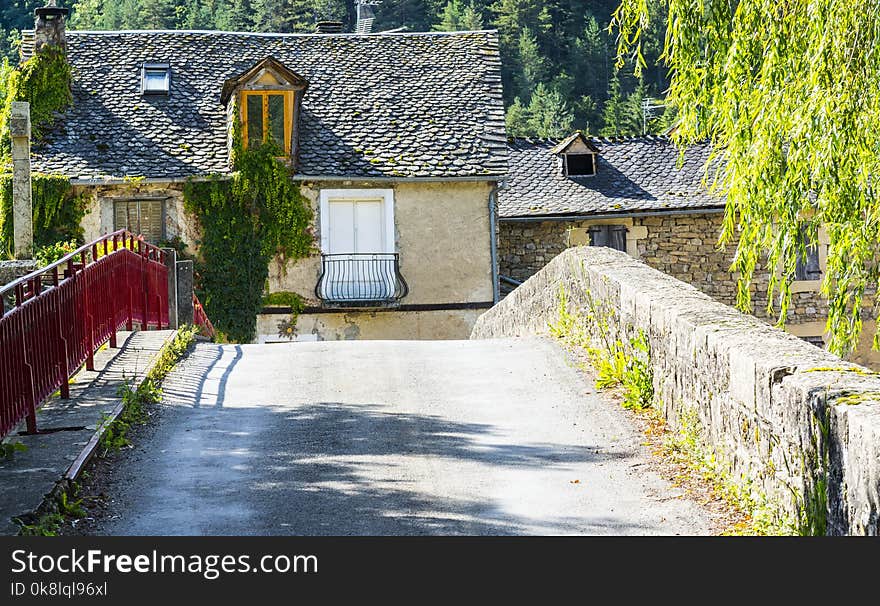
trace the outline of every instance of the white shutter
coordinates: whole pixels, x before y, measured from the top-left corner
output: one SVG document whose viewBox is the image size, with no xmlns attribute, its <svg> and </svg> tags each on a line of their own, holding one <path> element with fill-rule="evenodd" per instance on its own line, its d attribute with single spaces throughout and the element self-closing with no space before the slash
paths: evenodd
<svg viewBox="0 0 880 606">
<path fill-rule="evenodd" d="M 329 202 L 329 248 L 328 253 L 335 254 L 356 252 L 355 233 L 355 219 L 354 202 L 343 200 L 334 200 Z"/>
<path fill-rule="evenodd" d="M 355 202 L 355 252 L 364 253 L 371 253 L 384 252 L 383 215 L 383 205 L 381 200 L 364 200 Z"/>
</svg>

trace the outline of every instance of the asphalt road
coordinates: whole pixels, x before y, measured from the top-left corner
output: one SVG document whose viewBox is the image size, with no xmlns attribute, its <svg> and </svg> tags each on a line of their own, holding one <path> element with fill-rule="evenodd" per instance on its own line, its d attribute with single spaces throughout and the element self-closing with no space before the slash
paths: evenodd
<svg viewBox="0 0 880 606">
<path fill-rule="evenodd" d="M 166 408 L 151 431 L 120 462 L 109 485 L 109 515 L 97 524 L 98 533 L 127 535 L 186 534 L 212 535 L 585 534 L 706 534 L 710 528 L 705 513 L 650 470 L 639 437 L 619 406 L 596 394 L 554 342 L 536 339 L 461 341 L 353 341 L 234 346 L 203 344 L 165 380 Z"/>
</svg>

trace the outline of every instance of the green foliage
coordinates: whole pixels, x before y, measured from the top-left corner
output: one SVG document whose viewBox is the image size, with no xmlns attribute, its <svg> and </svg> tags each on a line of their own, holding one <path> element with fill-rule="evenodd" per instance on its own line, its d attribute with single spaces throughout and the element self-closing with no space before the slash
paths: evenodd
<svg viewBox="0 0 880 606">
<path fill-rule="evenodd" d="M 35 251 L 34 256 L 40 267 L 45 267 L 74 252 L 78 247 L 77 242 L 73 240 L 54 243 L 40 248 Z"/>
<path fill-rule="evenodd" d="M 58 175 L 50 175 L 35 173 L 32 177 L 32 186 L 34 242 L 36 248 L 51 247 L 61 242 L 82 241 L 83 231 L 80 223 L 86 211 L 86 195 L 76 193 L 68 178 Z M 0 174 L 0 258 L 9 253 L 13 245 L 12 196 L 12 176 L 8 174 Z"/>
<path fill-rule="evenodd" d="M 571 134 L 573 115 L 562 96 L 557 90 L 550 89 L 543 84 L 538 84 L 527 106 L 523 106 L 518 98 L 514 100 L 514 104 L 508 110 L 506 120 L 508 134 L 512 136 L 531 136 L 545 138 L 560 138 Z"/>
<path fill-rule="evenodd" d="M 643 109 L 642 104 L 646 97 L 644 85 L 640 84 L 629 95 L 624 95 L 621 91 L 620 78 L 616 73 L 611 80 L 608 99 L 605 104 L 603 111 L 603 126 L 600 133 L 604 136 L 642 135 L 644 126 L 649 133 L 658 129 L 652 127 L 656 121 L 652 120 L 650 124 L 645 124 L 643 118 Z"/>
<path fill-rule="evenodd" d="M 20 529 L 19 534 L 22 536 L 56 536 L 64 522 L 64 517 L 58 513 L 47 513 L 39 518 L 34 524 L 23 524 Z"/>
<path fill-rule="evenodd" d="M 290 179 L 289 168 L 276 157 L 282 154 L 274 144 L 267 144 L 254 149 L 243 150 L 237 145 L 235 154 L 237 171 L 231 179 L 187 183 L 184 190 L 185 208 L 197 216 L 202 227 L 202 239 L 200 243 L 201 262 L 198 268 L 200 297 L 216 329 L 232 341 L 247 342 L 253 339 L 256 326 L 256 317 L 263 305 L 263 287 L 267 279 L 269 262 L 277 256 L 284 262 L 306 256 L 312 252 L 313 238 L 310 229 L 312 214 L 310 205 L 300 192 L 297 184 Z"/>
<path fill-rule="evenodd" d="M 0 442 L 0 461 L 7 461 L 12 460 L 17 452 L 24 452 L 29 448 L 24 444 L 20 442 Z"/>
<path fill-rule="evenodd" d="M 557 322 L 550 325 L 549 330 L 551 335 L 585 351 L 597 374 L 596 387 L 601 390 L 621 386 L 623 393 L 623 407 L 630 409 L 646 409 L 654 404 L 653 373 L 650 363 L 650 345 L 643 330 L 633 337 L 625 340 L 615 336 L 618 329 L 616 314 L 607 304 L 595 300 L 590 293 L 585 293 L 587 308 L 582 315 L 570 312 L 565 288 L 560 284 L 558 296 L 559 301 Z"/>
<path fill-rule="evenodd" d="M 82 499 L 73 500 L 69 497 L 67 492 L 62 492 L 59 497 L 57 503 L 59 512 L 62 516 L 76 518 L 81 518 L 86 516 L 86 512 L 82 507 Z"/>
<path fill-rule="evenodd" d="M 7 158 L 10 148 L 8 125 L 12 101 L 26 101 L 30 103 L 31 126 L 33 139 L 37 142 L 54 120 L 56 113 L 64 110 L 71 103 L 70 81 L 71 69 L 62 50 L 57 48 L 45 48 L 17 68 L 6 73 L 4 101 L 0 114 L 0 158 Z"/>
<path fill-rule="evenodd" d="M 286 319 L 279 322 L 277 326 L 278 332 L 278 336 L 282 338 L 292 339 L 296 336 L 295 331 L 296 324 L 299 314 L 305 309 L 305 303 L 303 299 L 298 293 L 283 291 L 266 294 L 263 300 L 264 306 L 281 306 L 290 308 L 290 316 Z"/>
<path fill-rule="evenodd" d="M 596 133 L 602 126 L 602 112 L 614 66 L 614 41 L 605 29 L 620 0 L 384 0 L 375 8 L 374 32 L 404 26 L 408 31 L 498 29 L 500 34 L 505 105 L 510 106 L 517 97 L 527 104 L 538 82 L 559 91 L 574 114 L 574 128 Z M 342 20 L 348 32 L 354 25 L 353 4 L 344 0 L 78 0 L 66 3 L 72 9 L 71 26 L 76 29 L 216 29 L 232 31 L 312 32 L 317 19 L 329 18 Z M 667 85 L 666 69 L 656 60 L 662 50 L 665 22 L 665 2 L 652 2 L 647 5 L 656 18 L 650 21 L 645 31 L 645 67 L 643 80 L 650 96 L 661 96 Z M 14 57 L 13 39 L 3 35 L 7 32 L 16 38 L 20 29 L 33 27 L 33 8 L 44 0 L 17 0 L 8 8 L 0 9 L 0 54 Z M 621 92 L 626 96 L 639 85 L 635 79 L 623 79 Z M 536 77 L 525 74 L 535 56 L 542 65 Z M 530 39 L 527 45 L 520 44 L 524 38 Z"/>
<path fill-rule="evenodd" d="M 110 423 L 106 417 L 103 423 L 105 427 L 99 443 L 105 456 L 108 452 L 116 451 L 130 444 L 127 436 L 131 426 L 145 423 L 148 418 L 147 407 L 159 403 L 161 399 L 161 384 L 167 375 L 190 348 L 198 331 L 197 327 L 183 326 L 177 332 L 174 339 L 164 345 L 147 376 L 138 385 L 133 379 L 125 380 L 119 389 L 118 394 L 122 401 L 122 409 L 119 415 Z"/>
<path fill-rule="evenodd" d="M 749 515 L 747 524 L 733 529 L 724 534 L 771 535 L 790 535 L 799 534 L 797 521 L 785 513 L 778 503 L 772 502 L 748 478 L 734 477 L 728 464 L 716 456 L 713 449 L 705 445 L 702 438 L 701 422 L 697 411 L 692 409 L 679 410 L 677 422 L 678 428 L 667 435 L 664 441 L 665 453 L 681 464 L 700 473 L 704 480 L 710 483 L 715 494 L 731 506 Z"/>
<path fill-rule="evenodd" d="M 822 0 L 779 3 L 775 0 L 710 1 L 699 11 L 691 0 L 665 0 L 667 37 L 663 57 L 673 74 L 667 99 L 677 110 L 676 142 L 684 145 L 702 140 L 712 140 L 715 154 L 708 181 L 728 199 L 721 243 L 738 243 L 733 268 L 741 275 L 737 303 L 743 311 L 751 308 L 750 285 L 756 268 L 771 270 L 767 295 L 768 309 L 783 323 L 790 307 L 797 256 L 815 241 L 815 227 L 825 226 L 829 241 L 822 291 L 829 299 L 827 330 L 831 333 L 830 350 L 844 355 L 858 343 L 866 293 L 876 289 L 880 276 L 880 194 L 875 183 L 880 167 L 880 59 L 875 46 L 880 24 L 880 0 L 856 3 Z M 653 24 L 646 0 L 623 0 L 614 23 L 620 36 L 620 57 L 638 55 L 642 36 Z"/>
<path fill-rule="evenodd" d="M 461 0 L 449 0 L 443 7 L 439 15 L 439 22 L 432 28 L 437 31 L 471 31 L 484 29 L 483 16 L 480 9 L 472 2 L 467 4 Z"/>
</svg>

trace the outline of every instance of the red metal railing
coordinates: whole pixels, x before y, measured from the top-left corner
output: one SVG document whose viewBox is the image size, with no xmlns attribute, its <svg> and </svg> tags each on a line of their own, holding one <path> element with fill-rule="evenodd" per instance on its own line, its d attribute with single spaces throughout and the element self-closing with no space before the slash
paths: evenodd
<svg viewBox="0 0 880 606">
<path fill-rule="evenodd" d="M 192 297 L 193 307 L 193 321 L 194 325 L 199 327 L 200 331 L 200 335 L 212 339 L 215 335 L 215 330 L 203 307 L 195 293 L 194 292 Z"/>
<path fill-rule="evenodd" d="M 28 432 L 36 432 L 35 409 L 42 401 L 59 389 L 63 398 L 69 397 L 68 379 L 84 362 L 89 370 L 94 368 L 93 353 L 109 339 L 111 348 L 116 346 L 116 330 L 124 325 L 130 331 L 136 323 L 143 329 L 168 327 L 168 270 L 162 250 L 121 229 L 82 247 L 58 261 L 0 288 L 0 437 L 5 435 L 26 417 Z"/>
</svg>

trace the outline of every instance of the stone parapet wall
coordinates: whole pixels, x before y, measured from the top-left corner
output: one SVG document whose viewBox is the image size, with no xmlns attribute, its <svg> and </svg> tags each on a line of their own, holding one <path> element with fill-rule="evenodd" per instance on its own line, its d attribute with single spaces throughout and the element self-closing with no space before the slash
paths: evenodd
<svg viewBox="0 0 880 606">
<path fill-rule="evenodd" d="M 832 534 L 880 534 L 880 377 L 717 301 L 706 294 L 627 255 L 605 248 L 577 247 L 566 250 L 478 320 L 470 338 L 505 337 L 547 333 L 548 325 L 559 318 L 560 288 L 566 293 L 568 312 L 583 315 L 591 299 L 613 310 L 611 326 L 624 339 L 643 330 L 650 344 L 650 358 L 656 402 L 672 427 L 696 433 L 704 446 L 712 451 L 731 479 L 774 506 L 783 515 L 795 521 L 809 521 Z"/>
<path fill-rule="evenodd" d="M 37 262 L 33 260 L 12 260 L 8 261 L 0 261 L 0 286 L 7 284 L 36 270 L 37 268 Z"/>
<path fill-rule="evenodd" d="M 730 271 L 736 246 L 734 242 L 719 250 L 717 244 L 724 215 L 718 211 L 695 214 L 672 214 L 642 217 L 572 221 L 501 222 L 499 242 L 500 273 L 522 282 L 572 245 L 572 231 L 583 230 L 595 224 L 624 224 L 638 236 L 634 241 L 634 250 L 628 252 L 652 267 L 695 286 L 725 304 L 736 305 L 737 275 Z M 801 286 L 812 289 L 794 292 L 787 320 L 790 325 L 823 321 L 827 314 L 827 302 L 818 294 L 818 284 Z M 751 286 L 754 315 L 774 321 L 767 313 L 766 292 L 770 273 L 758 270 Z"/>
</svg>

